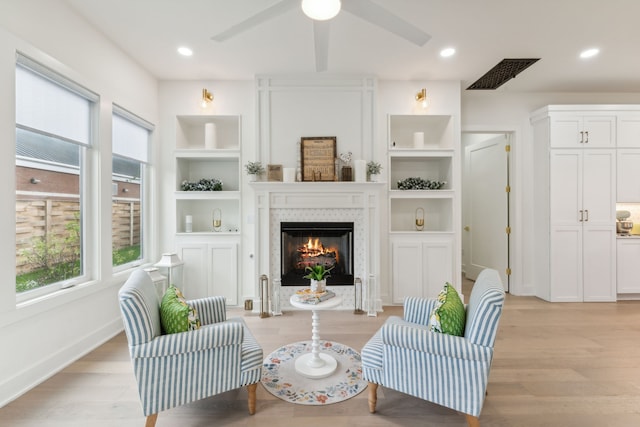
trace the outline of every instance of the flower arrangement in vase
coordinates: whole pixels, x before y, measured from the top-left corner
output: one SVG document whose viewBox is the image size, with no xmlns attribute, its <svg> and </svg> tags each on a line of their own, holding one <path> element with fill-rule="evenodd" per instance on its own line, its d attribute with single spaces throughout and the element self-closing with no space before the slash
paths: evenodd
<svg viewBox="0 0 640 427">
<path fill-rule="evenodd" d="M 326 278 L 331 277 L 330 271 L 335 267 L 327 268 L 321 264 L 317 264 L 314 266 L 307 266 L 304 270 L 310 272 L 306 275 L 302 277 L 311 280 L 310 289 L 311 287 L 312 292 L 324 292 L 326 285 Z"/>
</svg>

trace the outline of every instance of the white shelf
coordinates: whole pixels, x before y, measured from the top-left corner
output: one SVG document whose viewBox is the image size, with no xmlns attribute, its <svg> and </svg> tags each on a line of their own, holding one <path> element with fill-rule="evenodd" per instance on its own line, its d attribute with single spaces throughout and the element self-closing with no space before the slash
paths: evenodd
<svg viewBox="0 0 640 427">
<path fill-rule="evenodd" d="M 239 200 L 242 194 L 238 191 L 222 191 L 176 191 L 175 196 L 176 200 Z"/>
<path fill-rule="evenodd" d="M 176 116 L 176 149 L 205 149 L 205 124 L 210 123 L 215 123 L 216 149 L 227 149 L 240 150 L 241 133 L 240 116 L 233 116 L 211 115 L 202 116 L 188 115 Z"/>
</svg>

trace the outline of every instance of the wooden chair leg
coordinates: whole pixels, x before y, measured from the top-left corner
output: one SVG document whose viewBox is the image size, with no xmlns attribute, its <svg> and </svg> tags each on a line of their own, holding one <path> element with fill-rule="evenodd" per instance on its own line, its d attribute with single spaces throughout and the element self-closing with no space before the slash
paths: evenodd
<svg viewBox="0 0 640 427">
<path fill-rule="evenodd" d="M 248 394 L 248 406 L 249 414 L 251 415 L 255 414 L 256 408 L 256 397 L 257 383 L 255 383 L 247 386 Z"/>
<path fill-rule="evenodd" d="M 369 409 L 370 413 L 375 413 L 376 409 L 377 399 L 377 392 L 378 384 L 370 382 L 368 384 L 369 389 L 368 392 L 368 401 Z"/>
<path fill-rule="evenodd" d="M 480 425 L 479 418 L 468 414 L 464 414 L 466 415 L 466 419 L 469 427 L 480 427 Z"/>
<path fill-rule="evenodd" d="M 156 413 L 154 414 L 152 414 L 146 417 L 146 420 L 145 427 L 155 427 L 156 422 L 158 414 Z"/>
</svg>

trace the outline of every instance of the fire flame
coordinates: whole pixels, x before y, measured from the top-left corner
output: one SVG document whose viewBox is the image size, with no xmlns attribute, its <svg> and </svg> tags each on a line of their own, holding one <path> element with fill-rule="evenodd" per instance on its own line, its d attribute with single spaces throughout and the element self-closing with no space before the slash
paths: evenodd
<svg viewBox="0 0 640 427">
<path fill-rule="evenodd" d="M 334 256 L 336 262 L 339 262 L 339 251 L 337 247 L 329 247 L 325 248 L 319 238 L 315 238 L 309 237 L 307 243 L 298 248 L 298 252 L 302 258 L 308 261 L 309 258 L 313 258 L 321 256 L 330 254 Z"/>
</svg>

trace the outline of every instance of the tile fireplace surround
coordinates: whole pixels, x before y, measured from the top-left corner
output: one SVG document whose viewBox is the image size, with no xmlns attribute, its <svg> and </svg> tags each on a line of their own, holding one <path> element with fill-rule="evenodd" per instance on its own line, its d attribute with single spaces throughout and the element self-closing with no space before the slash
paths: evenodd
<svg viewBox="0 0 640 427">
<path fill-rule="evenodd" d="M 258 274 L 268 276 L 271 287 L 281 276 L 280 222 L 354 222 L 354 277 L 362 279 L 363 285 L 363 309 L 371 314 L 381 310 L 379 275 L 380 255 L 380 194 L 384 184 L 380 183 L 330 182 L 291 183 L 273 182 L 258 182 L 250 184 L 255 194 L 256 218 L 256 245 Z M 330 289 L 343 298 L 343 304 L 338 309 L 354 309 L 354 286 L 331 286 Z M 289 304 L 290 296 L 302 286 L 286 286 L 280 288 L 280 310 L 296 309 Z"/>
</svg>

